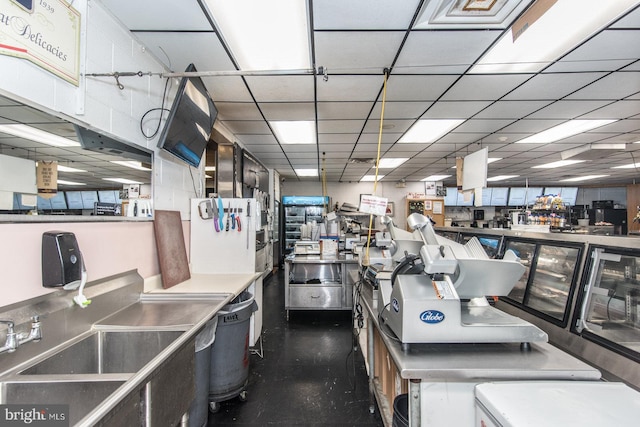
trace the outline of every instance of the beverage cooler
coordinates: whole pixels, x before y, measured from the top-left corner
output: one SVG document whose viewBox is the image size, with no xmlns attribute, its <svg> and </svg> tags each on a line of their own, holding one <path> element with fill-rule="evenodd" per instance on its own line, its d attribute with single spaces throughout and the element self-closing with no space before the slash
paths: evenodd
<svg viewBox="0 0 640 427">
<path fill-rule="evenodd" d="M 329 197 L 321 196 L 285 196 L 282 198 L 283 216 L 283 229 L 284 238 L 280 238 L 283 243 L 283 255 L 289 254 L 293 249 L 296 241 L 301 240 L 302 236 L 301 229 L 302 225 L 314 221 L 319 225 L 323 220 L 326 210 L 329 205 Z"/>
</svg>

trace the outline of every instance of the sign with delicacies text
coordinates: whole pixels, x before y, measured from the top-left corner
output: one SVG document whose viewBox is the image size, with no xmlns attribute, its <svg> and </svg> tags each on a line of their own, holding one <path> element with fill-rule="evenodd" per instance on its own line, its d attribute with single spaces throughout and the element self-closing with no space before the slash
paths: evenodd
<svg viewBox="0 0 640 427">
<path fill-rule="evenodd" d="M 0 54 L 23 58 L 77 86 L 79 82 L 80 36 L 80 13 L 63 0 L 0 0 Z"/>
</svg>

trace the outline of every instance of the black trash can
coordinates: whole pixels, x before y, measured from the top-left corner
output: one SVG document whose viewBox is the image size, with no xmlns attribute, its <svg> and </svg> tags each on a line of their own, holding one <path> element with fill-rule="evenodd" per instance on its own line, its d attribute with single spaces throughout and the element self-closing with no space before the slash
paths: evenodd
<svg viewBox="0 0 640 427">
<path fill-rule="evenodd" d="M 189 427 L 206 427 L 208 420 L 208 403 L 211 351 L 211 347 L 215 339 L 215 335 L 218 319 L 217 316 L 208 322 L 200 333 L 196 336 L 195 349 L 195 396 L 190 407 L 189 414 Z"/>
<path fill-rule="evenodd" d="M 409 427 L 408 412 L 408 393 L 398 395 L 394 400 L 393 407 L 393 414 L 392 427 Z"/>
<path fill-rule="evenodd" d="M 209 379 L 209 410 L 216 413 L 219 409 L 219 403 L 237 396 L 242 400 L 246 400 L 246 387 L 248 379 L 250 354 L 249 346 L 250 318 L 253 312 L 257 310 L 257 304 L 252 293 L 245 291 L 218 312 L 218 323 L 215 340 L 211 348 L 211 361 Z"/>
</svg>

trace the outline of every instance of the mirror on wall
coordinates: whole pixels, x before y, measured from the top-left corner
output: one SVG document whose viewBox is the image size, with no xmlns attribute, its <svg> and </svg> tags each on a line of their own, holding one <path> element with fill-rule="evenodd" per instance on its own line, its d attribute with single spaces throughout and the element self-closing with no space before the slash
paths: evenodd
<svg viewBox="0 0 640 427">
<path fill-rule="evenodd" d="M 126 215 L 127 201 L 120 198 L 123 194 L 120 190 L 132 183 L 140 183 L 140 195 L 147 196 L 151 195 L 152 153 L 140 148 L 98 133 L 0 95 L 0 154 L 6 159 L 11 158 L 24 159 L 36 162 L 58 161 L 58 194 L 52 199 L 37 198 L 37 206 L 23 205 L 22 200 L 28 200 L 15 193 L 13 206 L 8 210 L 7 199 L 0 208 L 0 214 L 20 214 L 31 213 L 63 215 L 93 215 L 95 206 L 93 202 L 117 204 L 121 204 L 120 208 L 105 214 Z M 78 203 L 83 194 L 89 203 Z"/>
</svg>

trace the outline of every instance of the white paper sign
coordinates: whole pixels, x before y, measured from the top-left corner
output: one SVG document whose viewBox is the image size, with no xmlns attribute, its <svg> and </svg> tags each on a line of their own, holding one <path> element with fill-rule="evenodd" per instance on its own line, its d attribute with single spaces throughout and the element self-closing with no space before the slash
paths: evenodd
<svg viewBox="0 0 640 427">
<path fill-rule="evenodd" d="M 49 71 L 77 86 L 79 81 L 80 23 L 80 13 L 63 0 L 0 0 L 0 54 L 17 57 L 24 58 Z"/>
<path fill-rule="evenodd" d="M 385 215 L 388 199 L 371 195 L 361 195 L 359 211 L 365 213 L 382 216 Z"/>
</svg>

